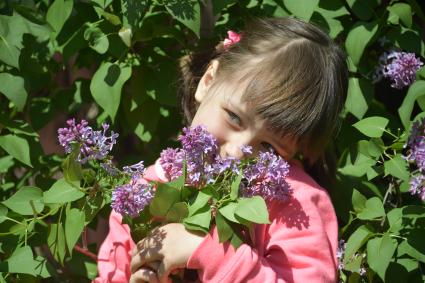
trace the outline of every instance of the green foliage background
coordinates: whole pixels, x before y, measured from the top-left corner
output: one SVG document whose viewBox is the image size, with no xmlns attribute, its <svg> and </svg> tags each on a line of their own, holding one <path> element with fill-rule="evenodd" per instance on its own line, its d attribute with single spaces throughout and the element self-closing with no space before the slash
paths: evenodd
<svg viewBox="0 0 425 283">
<path fill-rule="evenodd" d="M 349 56 L 350 76 L 348 97 L 343 115 L 344 123 L 337 139 L 338 161 L 338 183 L 330 190 L 339 220 L 341 237 L 347 241 L 343 271 L 339 274 L 342 282 L 425 282 L 425 211 L 424 202 L 408 193 L 409 165 L 402 157 L 411 122 L 425 115 L 425 69 L 421 69 L 414 84 L 402 90 L 392 89 L 387 79 L 375 84 L 371 79 L 380 55 L 394 46 L 425 58 L 424 30 L 425 22 L 423 1 L 349 0 L 284 0 L 244 1 L 222 0 L 213 1 L 177 0 L 2 0 L 0 4 L 0 94 L 0 199 L 0 282 L 30 282 L 49 281 L 62 282 L 89 281 L 96 276 L 96 263 L 84 250 L 96 254 L 98 246 L 86 242 L 86 227 L 96 228 L 98 218 L 109 214 L 108 199 L 98 190 L 80 191 L 78 182 L 72 185 L 72 166 L 65 161 L 56 140 L 56 129 L 64 126 L 68 117 L 87 118 L 94 126 L 108 121 L 121 136 L 113 153 L 120 164 L 134 163 L 142 159 L 151 164 L 163 148 L 174 144 L 174 138 L 182 125 L 176 97 L 178 58 L 216 43 L 224 38 L 228 29 L 241 31 L 245 21 L 258 16 L 282 17 L 290 15 L 318 24 L 342 45 Z M 360 276 L 361 266 L 368 271 Z"/>
</svg>

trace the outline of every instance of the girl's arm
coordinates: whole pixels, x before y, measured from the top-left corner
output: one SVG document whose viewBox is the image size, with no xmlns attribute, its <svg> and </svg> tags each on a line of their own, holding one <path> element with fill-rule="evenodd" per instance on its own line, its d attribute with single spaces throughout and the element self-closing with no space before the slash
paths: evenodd
<svg viewBox="0 0 425 283">
<path fill-rule="evenodd" d="M 289 180 L 291 186 L 294 190 L 294 198 L 285 204 L 271 203 L 270 208 L 270 216 L 272 223 L 268 225 L 258 225 L 256 231 L 256 240 L 253 248 L 245 243 L 236 250 L 229 244 L 219 244 L 217 230 L 212 231 L 192 255 L 187 264 L 188 268 L 198 269 L 201 281 L 206 282 L 313 282 L 336 282 L 336 272 L 337 222 L 331 201 L 327 193 L 310 179 L 305 182 Z"/>
<path fill-rule="evenodd" d="M 122 216 L 112 210 L 109 219 L 109 233 L 99 249 L 97 266 L 98 264 L 98 276 L 92 283 L 124 283 L 129 282 L 130 276 L 130 266 L 132 251 L 135 247 L 135 243 L 131 237 L 129 226 L 122 223 Z M 142 183 L 149 181 L 167 181 L 163 173 L 159 168 L 160 166 L 158 162 L 153 165 L 148 167 L 144 175 L 144 178 L 138 181 Z"/>
</svg>

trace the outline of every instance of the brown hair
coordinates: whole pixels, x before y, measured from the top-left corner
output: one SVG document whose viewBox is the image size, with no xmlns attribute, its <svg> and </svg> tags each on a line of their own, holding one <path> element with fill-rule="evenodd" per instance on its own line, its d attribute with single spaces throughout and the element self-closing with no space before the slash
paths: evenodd
<svg viewBox="0 0 425 283">
<path fill-rule="evenodd" d="M 247 26 L 240 41 L 224 51 L 221 44 L 216 48 L 192 55 L 181 62 L 181 68 L 183 75 L 183 81 L 180 91 L 181 100 L 186 122 L 190 123 L 196 111 L 197 107 L 194 96 L 199 81 L 212 59 L 217 59 L 220 64 L 213 84 L 220 84 L 226 81 L 248 82 L 244 90 L 243 99 L 252 105 L 258 116 L 268 122 L 269 127 L 284 137 L 289 136 L 296 139 L 303 157 L 309 160 L 308 165 L 315 173 L 316 177 L 322 177 L 316 168 L 310 167 L 314 163 L 327 171 L 333 171 L 329 166 L 329 156 L 324 159 L 325 147 L 339 127 L 339 114 L 343 107 L 347 90 L 348 74 L 345 54 L 327 34 L 312 24 L 288 17 L 277 19 L 257 19 Z"/>
</svg>

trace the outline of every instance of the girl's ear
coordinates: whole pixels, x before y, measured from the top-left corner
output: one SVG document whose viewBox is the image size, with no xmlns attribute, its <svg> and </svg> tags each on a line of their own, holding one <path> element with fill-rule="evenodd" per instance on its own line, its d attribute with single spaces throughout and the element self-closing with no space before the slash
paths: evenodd
<svg viewBox="0 0 425 283">
<path fill-rule="evenodd" d="M 218 60 L 212 60 L 208 67 L 206 71 L 199 82 L 197 89 L 195 93 L 195 98 L 198 103 L 199 103 L 203 100 L 206 95 L 208 90 L 212 83 L 215 78 L 216 72 L 218 68 L 219 64 Z"/>
</svg>

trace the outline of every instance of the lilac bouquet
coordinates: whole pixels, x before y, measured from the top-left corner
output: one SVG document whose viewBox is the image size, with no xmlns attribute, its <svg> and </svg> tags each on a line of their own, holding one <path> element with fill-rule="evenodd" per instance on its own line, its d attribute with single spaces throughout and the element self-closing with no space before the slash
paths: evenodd
<svg viewBox="0 0 425 283">
<path fill-rule="evenodd" d="M 110 201 L 113 209 L 124 216 L 130 224 L 136 224 L 135 218 L 146 227 L 155 227 L 146 224 L 170 222 L 182 222 L 187 229 L 208 232 L 213 224 L 217 226 L 220 242 L 229 241 L 236 247 L 246 240 L 244 231 L 251 232 L 254 223 L 262 224 L 269 223 L 266 201 L 286 201 L 291 195 L 291 190 L 285 179 L 289 171 L 289 164 L 272 151 L 260 152 L 256 158 L 252 157 L 252 147 L 244 146 L 240 149 L 244 154 L 243 160 L 230 157 L 222 158 L 219 154 L 219 146 L 217 140 L 202 126 L 184 129 L 178 139 L 182 148 L 168 148 L 161 152 L 159 162 L 169 183 L 149 182 L 143 179 L 144 170 L 143 161 L 120 170 L 113 165 L 110 153 L 118 135 L 112 132 L 110 136 L 107 135 L 108 125 L 103 124 L 103 131 L 95 131 L 84 121 L 76 125 L 74 120 L 68 120 L 68 128 L 59 129 L 59 142 L 70 155 L 68 161 L 76 163 L 80 166 L 87 163 L 91 164 L 96 173 L 99 190 L 105 185 L 104 193 L 110 194 Z"/>
</svg>

